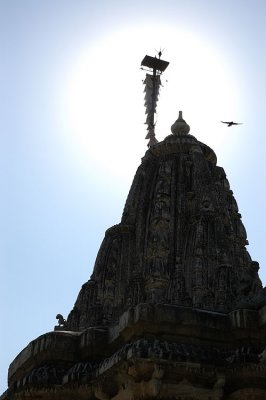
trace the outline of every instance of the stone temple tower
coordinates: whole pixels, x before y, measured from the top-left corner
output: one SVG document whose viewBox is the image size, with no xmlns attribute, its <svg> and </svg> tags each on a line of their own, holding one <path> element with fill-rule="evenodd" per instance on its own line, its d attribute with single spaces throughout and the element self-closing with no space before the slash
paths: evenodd
<svg viewBox="0 0 266 400">
<path fill-rule="evenodd" d="M 91 400 L 137 400 L 141 399 L 208 400 L 266 400 L 266 295 L 258 275 L 259 264 L 252 260 L 246 249 L 247 239 L 239 211 L 224 170 L 216 165 L 216 157 L 213 150 L 188 133 L 190 129 L 180 113 L 172 128 L 172 133 L 161 142 L 154 144 L 146 153 L 132 183 L 120 223 L 107 230 L 96 260 L 92 276 L 82 287 L 75 304 L 66 321 L 59 315 L 59 324 L 53 332 L 46 333 L 33 341 L 18 355 L 9 368 L 9 388 L 0 399 Z"/>
</svg>

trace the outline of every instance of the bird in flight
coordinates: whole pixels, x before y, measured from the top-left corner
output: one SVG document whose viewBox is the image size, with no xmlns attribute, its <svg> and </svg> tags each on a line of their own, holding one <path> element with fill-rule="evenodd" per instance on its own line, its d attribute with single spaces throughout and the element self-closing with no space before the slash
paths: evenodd
<svg viewBox="0 0 266 400">
<path fill-rule="evenodd" d="M 220 121 L 223 123 L 227 124 L 228 127 L 231 127 L 233 125 L 239 125 L 243 123 L 236 123 L 232 121 L 230 122 Z"/>
</svg>

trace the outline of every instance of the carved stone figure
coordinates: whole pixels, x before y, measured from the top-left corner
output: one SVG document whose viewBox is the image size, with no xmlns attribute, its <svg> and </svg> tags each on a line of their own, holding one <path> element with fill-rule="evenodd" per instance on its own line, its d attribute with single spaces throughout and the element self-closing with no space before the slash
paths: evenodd
<svg viewBox="0 0 266 400">
<path fill-rule="evenodd" d="M 66 326 L 66 321 L 62 315 L 61 314 L 57 314 L 56 317 L 56 318 L 58 321 L 58 325 L 61 326 Z"/>
</svg>

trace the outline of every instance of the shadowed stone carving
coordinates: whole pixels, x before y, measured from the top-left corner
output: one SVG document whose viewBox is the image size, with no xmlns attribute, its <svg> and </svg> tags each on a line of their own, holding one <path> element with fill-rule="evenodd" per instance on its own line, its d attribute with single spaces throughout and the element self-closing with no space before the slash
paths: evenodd
<svg viewBox="0 0 266 400">
<path fill-rule="evenodd" d="M 82 289 L 73 311 L 68 318 L 68 326 L 72 329 L 83 329 L 96 323 L 114 323 L 122 312 L 140 302 L 166 303 L 198 307 L 204 309 L 225 312 L 233 310 L 244 298 L 256 296 L 262 288 L 257 272 L 259 267 L 251 259 L 246 249 L 247 237 L 234 197 L 223 169 L 216 166 L 216 156 L 212 150 L 189 134 L 189 128 L 181 115 L 172 128 L 173 134 L 147 151 L 135 176 L 125 207 L 121 223 L 108 230 L 98 255 L 91 281 L 97 294 L 89 305 L 84 299 L 88 290 L 87 283 Z"/>
<path fill-rule="evenodd" d="M 58 321 L 58 325 L 59 327 L 64 326 L 66 326 L 66 321 L 62 315 L 61 314 L 57 314 L 56 317 L 56 318 Z"/>
<path fill-rule="evenodd" d="M 120 223 L 108 229 L 99 250 L 91 277 L 81 288 L 75 304 L 66 321 L 61 314 L 57 315 L 59 325 L 55 329 L 31 342 L 14 360 L 9 369 L 9 388 L 0 400 L 33 398 L 47 400 L 145 400 L 150 399 L 173 400 L 266 400 L 266 293 L 258 276 L 259 264 L 252 260 L 246 248 L 247 236 L 239 211 L 224 170 L 216 165 L 217 161 L 214 151 L 188 133 L 190 129 L 180 114 L 178 119 L 172 126 L 172 133 L 161 142 L 153 145 L 146 153 L 132 183 Z"/>
</svg>

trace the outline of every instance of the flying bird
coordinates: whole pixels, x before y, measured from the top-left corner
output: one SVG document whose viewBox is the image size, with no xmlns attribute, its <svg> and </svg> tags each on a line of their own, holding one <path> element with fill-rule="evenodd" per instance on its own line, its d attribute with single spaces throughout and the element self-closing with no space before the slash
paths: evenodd
<svg viewBox="0 0 266 400">
<path fill-rule="evenodd" d="M 243 123 L 236 123 L 232 121 L 230 122 L 220 121 L 223 123 L 227 124 L 228 127 L 231 127 L 233 125 L 239 125 Z"/>
</svg>

